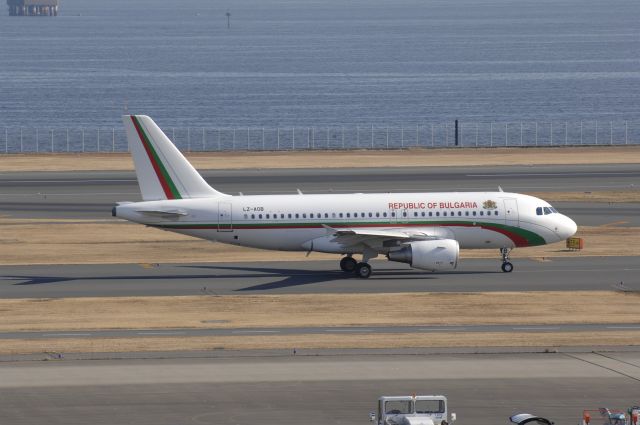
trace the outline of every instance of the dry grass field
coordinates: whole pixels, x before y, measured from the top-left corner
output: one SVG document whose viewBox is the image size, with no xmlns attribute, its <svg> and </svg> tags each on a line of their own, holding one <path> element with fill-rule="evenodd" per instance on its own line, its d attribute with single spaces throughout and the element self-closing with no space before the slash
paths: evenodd
<svg viewBox="0 0 640 425">
<path fill-rule="evenodd" d="M 606 147 L 506 148 L 420 149 L 381 151 L 307 151 L 285 152 L 227 152 L 191 153 L 186 156 L 197 169 L 250 169 L 281 168 L 331 168 L 428 166 L 432 167 L 453 166 L 531 165 L 580 164 L 616 164 L 637 163 L 640 156 L 640 146 L 610 146 Z M 0 172 L 41 171 L 92 171 L 133 170 L 133 163 L 129 154 L 121 153 L 110 153 L 102 154 L 89 153 L 85 154 L 21 154 L 0 155 Z"/>
<path fill-rule="evenodd" d="M 0 324 L 0 331 L 57 331 L 115 329 L 218 328 L 381 326 L 417 325 L 422 326 L 501 324 L 527 325 L 587 323 L 640 323 L 640 294 L 610 291 L 548 292 L 346 294 L 226 296 L 139 297 L 0 300 L 0 310 L 5 319 Z M 638 344 L 640 331 L 631 329 L 607 332 L 561 332 L 527 333 L 519 332 L 405 333 L 373 334 L 351 332 L 347 335 L 343 333 L 243 336 L 109 338 L 20 339 L 0 340 L 0 354 L 51 352 L 95 352 L 172 351 L 225 349 L 280 349 L 444 347 L 546 347 Z"/>
</svg>

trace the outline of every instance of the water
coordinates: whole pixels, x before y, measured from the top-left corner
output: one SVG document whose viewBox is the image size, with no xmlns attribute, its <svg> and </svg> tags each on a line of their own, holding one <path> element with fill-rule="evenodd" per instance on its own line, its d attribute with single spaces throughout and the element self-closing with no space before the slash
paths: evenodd
<svg viewBox="0 0 640 425">
<path fill-rule="evenodd" d="M 124 110 L 151 115 L 162 127 L 361 126 L 412 126 L 461 120 L 467 122 L 571 121 L 639 121 L 640 108 L 640 3 L 636 0 L 388 0 L 238 0 L 221 4 L 207 0 L 63 0 L 59 18 L 17 18 L 0 15 L 0 128 L 120 127 L 120 116 Z M 227 6 L 232 15 L 230 31 L 225 27 Z"/>
</svg>

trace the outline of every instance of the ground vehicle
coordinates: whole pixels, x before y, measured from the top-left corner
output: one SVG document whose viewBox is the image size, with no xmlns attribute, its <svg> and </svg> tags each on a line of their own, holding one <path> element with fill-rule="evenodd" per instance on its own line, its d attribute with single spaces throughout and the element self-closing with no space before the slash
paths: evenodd
<svg viewBox="0 0 640 425">
<path fill-rule="evenodd" d="M 449 419 L 447 411 L 447 397 L 440 395 L 436 395 L 420 396 L 414 395 L 412 396 L 384 396 L 379 398 L 377 412 L 370 412 L 370 421 L 380 425 L 445 425 L 449 423 Z M 451 422 L 456 421 L 456 416 L 454 412 L 451 415 Z"/>
</svg>

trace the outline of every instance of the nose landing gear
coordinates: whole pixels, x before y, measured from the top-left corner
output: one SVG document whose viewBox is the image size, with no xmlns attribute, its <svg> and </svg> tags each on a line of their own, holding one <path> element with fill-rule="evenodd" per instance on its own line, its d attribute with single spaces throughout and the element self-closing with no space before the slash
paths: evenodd
<svg viewBox="0 0 640 425">
<path fill-rule="evenodd" d="M 502 258 L 502 264 L 501 268 L 503 272 L 508 273 L 512 272 L 513 270 L 513 264 L 509 261 L 510 259 L 510 253 L 512 249 L 513 248 L 501 248 L 500 251 Z"/>
</svg>

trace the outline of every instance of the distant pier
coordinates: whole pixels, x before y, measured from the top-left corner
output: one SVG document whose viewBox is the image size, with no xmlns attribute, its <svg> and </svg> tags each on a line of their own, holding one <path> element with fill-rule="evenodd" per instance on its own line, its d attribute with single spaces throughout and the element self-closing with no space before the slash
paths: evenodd
<svg viewBox="0 0 640 425">
<path fill-rule="evenodd" d="M 7 4 L 9 8 L 9 16 L 58 16 L 59 0 L 7 0 Z"/>
</svg>

